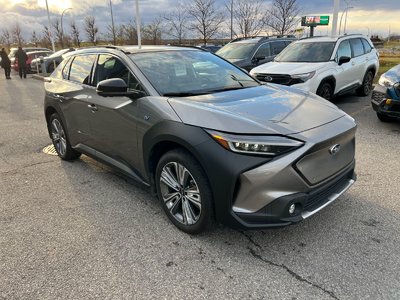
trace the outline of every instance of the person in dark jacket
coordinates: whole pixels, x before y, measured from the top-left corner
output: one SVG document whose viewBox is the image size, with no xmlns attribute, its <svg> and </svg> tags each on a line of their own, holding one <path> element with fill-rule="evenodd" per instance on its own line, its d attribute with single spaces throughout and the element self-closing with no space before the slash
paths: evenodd
<svg viewBox="0 0 400 300">
<path fill-rule="evenodd" d="M 4 48 L 2 48 L 0 53 L 1 59 L 1 67 L 4 68 L 5 72 L 5 75 L 6 79 L 11 79 L 10 75 L 11 71 L 11 62 Z"/>
<path fill-rule="evenodd" d="M 18 66 L 20 79 L 23 75 L 24 78 L 26 78 L 27 70 L 26 61 L 27 63 L 28 57 L 26 53 L 22 48 L 23 47 L 18 47 L 18 51 L 16 53 L 16 59 L 18 62 Z"/>
</svg>

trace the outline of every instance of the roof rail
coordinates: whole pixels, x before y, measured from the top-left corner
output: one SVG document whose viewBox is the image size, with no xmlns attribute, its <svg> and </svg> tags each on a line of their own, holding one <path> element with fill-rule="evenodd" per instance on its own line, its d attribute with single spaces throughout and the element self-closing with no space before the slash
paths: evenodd
<svg viewBox="0 0 400 300">
<path fill-rule="evenodd" d="M 255 35 L 257 36 L 245 37 L 247 38 L 243 37 L 236 38 L 230 41 L 229 43 L 231 43 L 244 40 L 250 39 L 254 39 L 258 38 L 261 40 L 275 39 L 282 38 L 297 38 L 293 35 L 275 35 L 263 36 Z"/>
<path fill-rule="evenodd" d="M 120 46 L 110 45 L 95 45 L 93 46 L 87 46 L 78 48 L 77 50 L 91 49 L 94 48 L 105 48 L 119 50 L 124 53 L 130 53 L 126 51 Z"/>
</svg>

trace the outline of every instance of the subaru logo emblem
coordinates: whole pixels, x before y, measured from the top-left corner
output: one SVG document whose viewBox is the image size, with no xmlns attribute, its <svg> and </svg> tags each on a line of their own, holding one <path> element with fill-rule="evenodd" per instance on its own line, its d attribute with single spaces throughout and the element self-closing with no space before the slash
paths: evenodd
<svg viewBox="0 0 400 300">
<path fill-rule="evenodd" d="M 329 149 L 329 153 L 332 155 L 334 155 L 340 151 L 340 146 L 341 148 L 340 144 L 336 144 L 334 145 Z"/>
<path fill-rule="evenodd" d="M 264 80 L 265 78 L 265 81 L 271 82 L 273 79 L 271 76 L 265 76 Z"/>
</svg>

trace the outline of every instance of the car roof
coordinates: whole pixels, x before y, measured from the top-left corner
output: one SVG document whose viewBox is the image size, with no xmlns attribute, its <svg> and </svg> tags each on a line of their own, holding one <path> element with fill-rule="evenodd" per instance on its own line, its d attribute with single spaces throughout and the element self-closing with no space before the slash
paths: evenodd
<svg viewBox="0 0 400 300">
<path fill-rule="evenodd" d="M 98 46 L 81 48 L 73 52 L 68 52 L 72 55 L 82 53 L 105 52 L 108 50 L 120 50 L 126 54 L 145 53 L 153 52 L 170 51 L 182 51 L 187 50 L 196 51 L 202 51 L 207 52 L 206 50 L 201 48 L 195 47 L 168 46 L 160 46 L 156 45 L 148 46 L 143 46 L 140 48 L 136 45 L 128 45 L 126 46 Z"/>
<path fill-rule="evenodd" d="M 295 38 L 289 37 L 270 37 L 259 36 L 255 37 L 247 38 L 231 42 L 231 44 L 248 44 L 250 43 L 257 44 L 261 42 L 276 41 L 291 41 L 295 40 Z"/>
<path fill-rule="evenodd" d="M 335 42 L 341 39 L 360 37 L 366 38 L 365 37 L 365 36 L 361 34 L 348 34 L 350 35 L 332 36 L 321 36 L 304 38 L 299 40 L 298 42 L 312 43 L 315 42 Z"/>
</svg>

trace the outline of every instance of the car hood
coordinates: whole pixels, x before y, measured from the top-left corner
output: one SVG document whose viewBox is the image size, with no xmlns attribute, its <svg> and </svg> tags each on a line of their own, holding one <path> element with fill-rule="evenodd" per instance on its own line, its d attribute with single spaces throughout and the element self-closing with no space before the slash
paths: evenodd
<svg viewBox="0 0 400 300">
<path fill-rule="evenodd" d="M 400 82 L 400 64 L 390 69 L 386 72 L 384 74 L 385 77 L 389 79 L 393 82 L 395 83 Z"/>
<path fill-rule="evenodd" d="M 270 62 L 265 64 L 264 64 L 254 68 L 251 70 L 251 74 L 261 73 L 272 74 L 287 74 L 291 75 L 298 74 L 307 73 L 318 70 L 324 66 L 327 62 L 321 63 L 301 63 L 279 62 Z"/>
<path fill-rule="evenodd" d="M 249 134 L 292 134 L 297 133 L 326 124 L 340 118 L 346 114 L 331 103 L 315 95 L 292 88 L 270 84 L 262 86 L 199 96 L 169 98 L 168 101 L 179 117 L 186 124 L 227 132 Z"/>
</svg>

